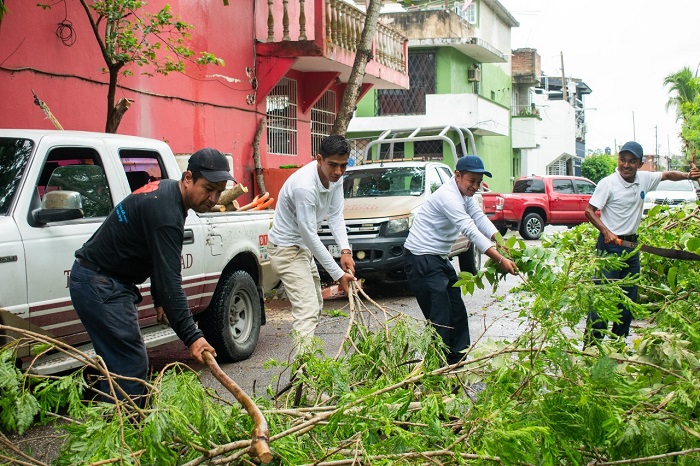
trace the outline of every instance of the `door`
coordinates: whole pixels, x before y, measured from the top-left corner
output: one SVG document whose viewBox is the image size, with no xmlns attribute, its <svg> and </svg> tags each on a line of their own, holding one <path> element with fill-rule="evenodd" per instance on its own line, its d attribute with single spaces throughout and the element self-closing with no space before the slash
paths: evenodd
<svg viewBox="0 0 700 466">
<path fill-rule="evenodd" d="M 580 196 L 575 191 L 573 180 L 569 178 L 552 178 L 552 191 L 550 194 L 550 223 L 556 224 L 579 223 Z"/>
<path fill-rule="evenodd" d="M 575 179 L 574 184 L 577 194 L 579 198 L 579 212 L 578 217 L 581 223 L 588 221 L 588 220 L 585 216 L 585 210 L 589 203 L 591 197 L 595 190 L 596 186 L 593 182 L 583 179 Z"/>
<path fill-rule="evenodd" d="M 68 288 L 68 276 L 74 260 L 74 253 L 97 229 L 112 209 L 119 194 L 123 192 L 123 186 L 115 174 L 114 160 L 106 157 L 106 150 L 98 139 L 75 137 L 67 145 L 64 138 L 45 137 L 41 141 L 31 165 L 20 201 L 15 212 L 15 217 L 25 249 L 28 282 L 27 291 L 30 321 L 50 331 L 57 337 L 65 337 L 65 341 L 70 344 L 81 343 L 89 339 L 72 306 Z M 55 190 L 72 191 L 80 193 L 82 201 L 83 218 L 72 220 L 42 224 L 35 221 L 32 212 L 40 207 L 46 193 Z"/>
</svg>

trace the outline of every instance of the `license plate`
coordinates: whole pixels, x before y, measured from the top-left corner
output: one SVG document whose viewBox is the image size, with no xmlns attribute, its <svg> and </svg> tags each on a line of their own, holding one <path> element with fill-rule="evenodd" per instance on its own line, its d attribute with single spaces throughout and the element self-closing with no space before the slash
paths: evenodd
<svg viewBox="0 0 700 466">
<path fill-rule="evenodd" d="M 339 246 L 337 245 L 328 245 L 328 249 L 333 258 L 340 258 L 341 254 L 341 250 Z"/>
</svg>

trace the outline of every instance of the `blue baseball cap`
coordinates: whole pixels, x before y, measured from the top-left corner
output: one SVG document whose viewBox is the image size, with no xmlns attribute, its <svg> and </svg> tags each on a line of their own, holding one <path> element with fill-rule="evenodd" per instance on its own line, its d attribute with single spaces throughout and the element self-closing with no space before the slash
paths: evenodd
<svg viewBox="0 0 700 466">
<path fill-rule="evenodd" d="M 484 165 L 482 161 L 478 156 L 474 155 L 467 155 L 458 159 L 455 170 L 461 173 L 465 172 L 482 173 L 488 177 L 492 177 L 492 174 L 484 169 Z"/>
<path fill-rule="evenodd" d="M 624 144 L 620 150 L 619 153 L 625 152 L 629 152 L 637 158 L 643 161 L 643 151 L 642 146 L 638 143 L 634 141 L 629 141 Z"/>
</svg>

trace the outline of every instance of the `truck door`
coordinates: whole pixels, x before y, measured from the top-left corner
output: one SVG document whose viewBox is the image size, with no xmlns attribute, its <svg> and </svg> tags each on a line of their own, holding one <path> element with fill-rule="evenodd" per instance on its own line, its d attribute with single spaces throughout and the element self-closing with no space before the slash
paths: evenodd
<svg viewBox="0 0 700 466">
<path fill-rule="evenodd" d="M 26 270 L 24 248 L 13 216 L 15 203 L 20 194 L 24 173 L 27 169 L 34 146 L 32 141 L 19 138 L 1 138 L 0 143 L 0 278 L 0 308 L 8 312 L 28 319 Z M 11 316 L 5 315 L 0 310 L 0 323 L 12 326 Z M 0 334 L 0 345 L 5 343 Z"/>
<path fill-rule="evenodd" d="M 94 232 L 113 208 L 116 196 L 121 195 L 121 187 L 109 158 L 104 157 L 105 150 L 96 139 L 71 138 L 71 144 L 66 144 L 66 139 L 45 137 L 41 141 L 31 165 L 16 212 L 15 218 L 25 249 L 28 286 L 29 321 L 48 330 L 58 337 L 65 337 L 66 343 L 75 344 L 86 341 L 88 337 L 72 306 L 68 289 L 68 276 L 74 260 L 74 253 Z M 46 193 L 55 190 L 72 191 L 80 193 L 84 217 L 79 219 L 42 224 L 37 221 L 33 212 L 40 208 L 42 200 Z"/>
<path fill-rule="evenodd" d="M 572 179 L 562 178 L 552 178 L 552 192 L 550 196 L 550 205 L 551 223 L 561 223 L 565 224 L 569 222 L 575 222 L 580 223 L 580 219 L 579 209 L 580 201 L 579 197 L 575 192 Z"/>
<path fill-rule="evenodd" d="M 581 179 L 575 179 L 574 183 L 579 200 L 579 208 L 580 222 L 584 222 L 588 221 L 585 215 L 585 210 L 589 203 L 590 199 L 592 195 L 595 190 L 596 186 L 593 182 L 587 180 Z"/>
</svg>

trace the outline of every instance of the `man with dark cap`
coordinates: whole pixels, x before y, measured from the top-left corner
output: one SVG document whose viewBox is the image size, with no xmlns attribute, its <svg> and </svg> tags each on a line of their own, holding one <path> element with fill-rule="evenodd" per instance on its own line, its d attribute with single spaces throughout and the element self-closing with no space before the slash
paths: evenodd
<svg viewBox="0 0 700 466">
<path fill-rule="evenodd" d="M 641 145 L 633 140 L 624 144 L 619 152 L 617 170 L 598 183 L 585 212 L 587 219 L 600 231 L 596 247 L 599 252 L 621 255 L 630 252 L 631 248 L 618 245 L 618 240 L 637 242 L 637 229 L 641 222 L 643 210 L 643 204 L 646 193 L 655 189 L 662 180 L 680 181 L 700 178 L 700 172 L 693 163 L 689 174 L 677 171 L 654 172 L 638 171 L 643 163 L 643 150 Z M 603 271 L 604 278 L 612 279 L 620 279 L 640 273 L 639 253 L 626 259 L 627 267 L 619 270 Z M 632 316 L 631 311 L 625 306 L 620 304 L 620 321 L 613 324 L 612 333 L 621 338 L 628 337 Z M 600 320 L 595 310 L 588 315 L 587 336 L 587 344 L 592 338 L 603 339 L 602 331 L 607 329 L 607 322 Z M 624 288 L 625 293 L 634 303 L 638 300 L 638 286 Z M 600 209 L 600 217 L 595 213 Z"/>
<path fill-rule="evenodd" d="M 148 359 L 146 349 L 140 330 L 137 306 L 141 299 L 137 285 L 151 277 L 151 294 L 158 314 L 164 312 L 173 329 L 189 349 L 192 357 L 203 364 L 202 352 L 207 350 L 216 355 L 215 351 L 195 325 L 181 281 L 181 258 L 185 220 L 189 209 L 199 212 L 207 212 L 216 204 L 228 181 L 233 180 L 227 158 L 216 149 L 206 148 L 194 153 L 189 160 L 187 169 L 179 180 L 162 179 L 145 185 L 122 200 L 93 235 L 75 254 L 76 259 L 71 271 L 69 288 L 73 304 L 92 341 L 97 354 L 101 356 L 110 372 L 135 379 L 146 380 L 148 373 Z M 141 395 L 145 394 L 145 385 L 138 380 L 120 380 L 119 384 L 127 394 L 142 403 Z M 104 393 L 109 393 L 109 386 L 104 381 L 101 386 Z"/>
<path fill-rule="evenodd" d="M 484 175 L 491 177 L 491 173 L 485 170 L 482 160 L 474 155 L 465 155 L 457 161 L 455 175 L 434 192 L 417 212 L 405 243 L 405 267 L 408 283 L 415 295 L 425 318 L 433 325 L 447 347 L 446 360 L 448 364 L 458 363 L 464 356 L 463 352 L 470 344 L 470 338 L 467 313 L 460 289 L 453 286 L 458 279 L 455 269 L 447 258 L 451 248 L 460 233 L 472 241 L 477 249 L 495 261 L 503 272 L 514 274 L 516 270 L 515 263 L 501 255 L 492 243 L 498 233 L 497 229 L 486 216 L 473 196 L 480 187 Z"/>
</svg>

